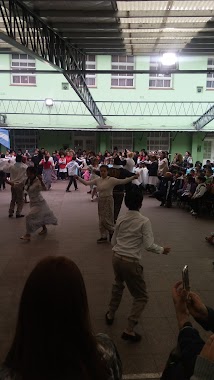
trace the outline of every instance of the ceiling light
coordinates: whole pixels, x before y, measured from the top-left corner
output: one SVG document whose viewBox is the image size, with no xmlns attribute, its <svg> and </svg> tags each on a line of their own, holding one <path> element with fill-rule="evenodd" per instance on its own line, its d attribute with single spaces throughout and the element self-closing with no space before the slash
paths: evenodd
<svg viewBox="0 0 214 380">
<path fill-rule="evenodd" d="M 45 101 L 46 106 L 50 107 L 53 106 L 54 103 L 52 98 L 46 98 Z"/>
<path fill-rule="evenodd" d="M 165 66 L 170 66 L 174 65 L 177 61 L 177 58 L 175 53 L 164 53 L 162 57 L 161 58 L 161 63 Z"/>
</svg>

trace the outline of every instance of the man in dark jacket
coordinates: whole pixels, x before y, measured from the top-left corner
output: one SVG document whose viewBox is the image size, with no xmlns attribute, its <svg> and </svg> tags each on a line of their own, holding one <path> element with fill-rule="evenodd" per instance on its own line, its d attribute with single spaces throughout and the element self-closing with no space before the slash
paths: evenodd
<svg viewBox="0 0 214 380">
<path fill-rule="evenodd" d="M 160 184 L 159 182 L 158 190 L 153 193 L 153 197 L 154 197 L 161 202 L 160 206 L 172 207 L 172 173 L 170 172 L 166 172 L 164 176 L 160 177 Z"/>
<path fill-rule="evenodd" d="M 125 185 L 119 185 L 115 186 L 113 190 L 114 206 L 114 223 L 116 223 L 122 204 L 124 197 L 124 191 L 128 191 L 131 187 L 131 182 L 130 184 L 123 186 Z M 108 175 L 115 178 L 120 179 L 125 179 L 125 178 L 133 176 L 133 173 L 132 173 L 125 169 L 121 167 L 122 163 L 119 157 L 117 155 L 114 159 L 114 162 L 113 167 L 108 169 Z"/>
</svg>

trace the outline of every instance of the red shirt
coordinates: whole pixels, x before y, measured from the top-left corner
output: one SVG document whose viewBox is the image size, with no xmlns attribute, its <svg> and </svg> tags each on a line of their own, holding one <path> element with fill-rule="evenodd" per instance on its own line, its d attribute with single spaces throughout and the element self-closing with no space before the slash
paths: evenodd
<svg viewBox="0 0 214 380">
<path fill-rule="evenodd" d="M 49 161 L 46 162 L 45 160 L 42 160 L 42 164 L 44 169 L 50 169 L 51 166 L 52 168 L 52 163 Z"/>
<path fill-rule="evenodd" d="M 68 156 L 64 157 L 66 158 L 66 163 L 67 165 L 70 161 L 71 163 L 72 157 L 73 156 Z"/>
<path fill-rule="evenodd" d="M 60 158 L 59 161 L 59 168 L 61 169 L 65 169 L 66 167 L 66 158 Z"/>
</svg>

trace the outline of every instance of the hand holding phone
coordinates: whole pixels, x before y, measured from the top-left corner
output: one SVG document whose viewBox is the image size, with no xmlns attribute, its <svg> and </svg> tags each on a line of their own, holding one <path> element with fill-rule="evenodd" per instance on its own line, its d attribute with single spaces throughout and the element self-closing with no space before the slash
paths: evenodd
<svg viewBox="0 0 214 380">
<path fill-rule="evenodd" d="M 185 289 L 188 293 L 190 290 L 189 275 L 188 265 L 185 265 L 182 271 L 182 275 L 183 289 Z"/>
</svg>

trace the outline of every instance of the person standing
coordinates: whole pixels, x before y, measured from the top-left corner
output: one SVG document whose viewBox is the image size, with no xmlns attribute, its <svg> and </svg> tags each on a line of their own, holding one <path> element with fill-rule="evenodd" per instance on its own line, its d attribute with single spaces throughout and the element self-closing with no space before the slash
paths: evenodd
<svg viewBox="0 0 214 380">
<path fill-rule="evenodd" d="M 17 205 L 16 216 L 16 218 L 20 218 L 25 216 L 21 214 L 23 208 L 24 202 L 24 184 L 26 177 L 26 173 L 27 165 L 22 162 L 22 157 L 21 155 L 17 155 L 15 164 L 11 163 L 13 164 L 8 163 L 3 166 L 2 169 L 5 173 L 10 173 L 10 180 L 6 180 L 6 184 L 7 182 L 11 187 L 11 196 L 12 196 L 9 209 L 9 218 L 13 217 L 14 212 L 15 208 L 15 205 Z"/>
<path fill-rule="evenodd" d="M 70 188 L 72 184 L 73 182 L 74 184 L 75 191 L 78 190 L 77 184 L 75 176 L 77 173 L 78 169 L 82 168 L 82 166 L 77 164 L 76 160 L 76 156 L 73 156 L 71 161 L 66 165 L 67 171 L 68 169 L 69 183 L 66 189 L 66 192 L 70 192 Z"/>
<path fill-rule="evenodd" d="M 57 225 L 57 219 L 53 213 L 50 209 L 45 200 L 41 194 L 41 190 L 46 190 L 45 184 L 43 182 L 41 176 L 37 176 L 36 168 L 32 167 L 27 167 L 27 180 L 25 184 L 25 189 L 29 195 L 30 203 L 30 211 L 26 218 L 26 234 L 19 239 L 21 239 L 29 242 L 31 238 L 31 234 L 37 230 L 41 227 L 43 228 L 38 235 L 43 235 L 47 233 L 47 229 L 46 225 Z"/>
<path fill-rule="evenodd" d="M 67 171 L 66 164 L 66 159 L 64 155 L 65 154 L 61 154 L 61 155 L 58 162 L 59 168 L 59 176 L 61 180 L 65 180 L 66 178 Z"/>
<path fill-rule="evenodd" d="M 161 151 L 160 156 L 158 162 L 158 176 L 164 176 L 167 171 L 168 173 L 169 168 L 168 167 L 168 162 L 167 157 L 165 152 Z"/>
<path fill-rule="evenodd" d="M 49 161 L 49 156 L 46 155 L 45 157 L 40 163 L 43 167 L 42 176 L 43 174 L 43 181 L 46 187 L 46 190 L 50 190 L 51 189 L 52 177 L 52 173 L 54 166 L 50 160 Z"/>
<path fill-rule="evenodd" d="M 127 193 L 125 197 L 125 204 L 129 211 L 117 220 L 114 234 L 111 242 L 113 246 L 113 266 L 115 277 L 115 282 L 112 288 L 112 293 L 108 311 L 105 316 L 106 322 L 110 326 L 114 321 L 115 313 L 119 307 L 122 297 L 125 283 L 133 298 L 132 308 L 128 320 L 128 325 L 122 335 L 122 339 L 134 342 L 140 341 L 141 336 L 134 331 L 134 327 L 136 326 L 145 307 L 148 301 L 148 297 L 143 272 L 143 268 L 140 264 L 141 255 L 143 246 L 148 251 L 158 254 L 168 254 L 171 248 L 165 247 L 165 248 L 155 244 L 151 224 L 149 219 L 141 214 L 140 210 L 142 206 L 143 198 L 142 191 L 137 186 L 133 186 L 132 190 Z"/>
<path fill-rule="evenodd" d="M 138 177 L 138 175 L 133 175 L 132 177 L 124 179 L 119 179 L 108 176 L 108 167 L 105 165 L 100 165 L 100 177 L 90 181 L 86 181 L 81 178 L 77 176 L 76 177 L 80 182 L 87 186 L 93 185 L 97 185 L 97 191 L 99 192 L 98 205 L 99 226 L 101 237 L 97 241 L 97 243 L 103 243 L 107 242 L 107 231 L 109 234 L 110 241 L 114 231 L 114 207 L 113 192 L 113 188 L 117 185 L 124 185 L 132 181 Z"/>
<path fill-rule="evenodd" d="M 116 223 L 118 216 L 120 212 L 124 197 L 124 190 L 128 191 L 131 185 L 131 183 L 130 183 L 125 186 L 122 184 L 115 186 L 113 190 L 114 208 L 114 223 Z M 113 167 L 108 169 L 108 175 L 115 178 L 119 179 L 123 179 L 128 178 L 133 176 L 134 174 L 130 172 L 122 167 L 122 162 L 119 157 L 120 156 L 116 156 L 114 159 Z"/>
</svg>

